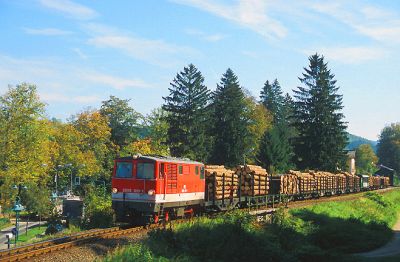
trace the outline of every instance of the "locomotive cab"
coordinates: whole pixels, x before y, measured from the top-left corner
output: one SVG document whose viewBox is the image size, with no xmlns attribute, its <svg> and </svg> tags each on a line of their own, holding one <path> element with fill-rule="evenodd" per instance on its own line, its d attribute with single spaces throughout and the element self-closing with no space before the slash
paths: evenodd
<svg viewBox="0 0 400 262">
<path fill-rule="evenodd" d="M 141 156 L 139 157 L 131 157 L 119 158 L 115 160 L 112 182 L 112 200 L 113 208 L 117 216 L 117 221 L 123 221 L 141 224 L 151 222 L 156 222 L 160 219 L 168 220 L 169 216 L 181 216 L 188 212 L 192 212 L 196 209 L 200 208 L 204 201 L 204 166 L 202 163 L 188 160 L 168 157 L 154 156 Z"/>
</svg>

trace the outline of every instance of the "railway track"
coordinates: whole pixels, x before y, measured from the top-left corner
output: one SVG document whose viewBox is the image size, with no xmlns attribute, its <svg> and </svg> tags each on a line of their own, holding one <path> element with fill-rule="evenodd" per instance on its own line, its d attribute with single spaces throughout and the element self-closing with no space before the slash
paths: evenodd
<svg viewBox="0 0 400 262">
<path fill-rule="evenodd" d="M 91 241 L 97 238 L 110 238 L 137 232 L 141 230 L 147 230 L 142 227 L 135 227 L 126 229 L 122 229 L 118 227 L 112 227 L 114 228 L 100 229 L 90 230 L 82 232 L 66 237 L 45 241 L 37 243 L 0 251 L 0 262 L 11 261 L 18 261 L 27 259 L 48 253 L 54 252 L 60 250 L 66 249 L 71 247 L 80 245 L 86 242 Z"/>
</svg>

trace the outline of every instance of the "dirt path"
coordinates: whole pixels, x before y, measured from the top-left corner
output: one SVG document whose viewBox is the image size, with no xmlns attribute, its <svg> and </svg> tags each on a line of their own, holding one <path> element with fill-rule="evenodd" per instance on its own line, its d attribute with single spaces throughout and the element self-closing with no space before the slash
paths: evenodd
<svg viewBox="0 0 400 262">
<path fill-rule="evenodd" d="M 356 254 L 363 257 L 365 257 L 372 258 L 392 256 L 400 254 L 400 217 L 393 228 L 394 234 L 394 235 L 391 241 L 384 246 L 375 250 L 370 251 L 368 252 Z"/>
</svg>

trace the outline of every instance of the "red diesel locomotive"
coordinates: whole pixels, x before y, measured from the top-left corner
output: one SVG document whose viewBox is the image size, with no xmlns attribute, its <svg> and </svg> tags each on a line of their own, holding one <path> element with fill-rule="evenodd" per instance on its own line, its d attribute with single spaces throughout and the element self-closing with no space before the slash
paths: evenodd
<svg viewBox="0 0 400 262">
<path fill-rule="evenodd" d="M 182 159 L 160 156 L 133 156 L 129 157 L 119 158 L 115 160 L 114 170 L 112 180 L 112 204 L 117 217 L 117 221 L 127 221 L 133 223 L 142 223 L 153 222 L 157 223 L 159 219 L 169 220 L 169 216 L 182 216 L 186 214 L 191 215 L 200 207 L 204 200 L 205 191 L 204 172 L 204 164 L 186 159 Z"/>
</svg>

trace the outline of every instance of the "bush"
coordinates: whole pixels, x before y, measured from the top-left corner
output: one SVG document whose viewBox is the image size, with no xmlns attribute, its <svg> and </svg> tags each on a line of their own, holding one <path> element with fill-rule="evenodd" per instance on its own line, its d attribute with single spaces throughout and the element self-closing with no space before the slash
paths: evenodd
<svg viewBox="0 0 400 262">
<path fill-rule="evenodd" d="M 123 248 L 119 248 L 115 251 L 114 251 L 112 255 L 110 254 L 105 257 L 103 261 L 106 262 L 126 262 L 131 261 L 142 262 L 165 261 L 169 261 L 168 259 L 161 257 L 155 257 L 153 253 L 145 246 L 141 244 L 135 244 L 135 245 Z"/>
<path fill-rule="evenodd" d="M 0 229 L 5 226 L 9 224 L 10 224 L 10 220 L 7 218 L 0 218 Z"/>
<path fill-rule="evenodd" d="M 105 228 L 113 226 L 115 218 L 114 210 L 112 209 L 111 202 L 111 196 L 105 196 L 94 189 L 93 188 L 89 188 L 85 197 L 84 204 L 84 208 L 85 208 L 83 225 L 87 228 Z"/>
</svg>

